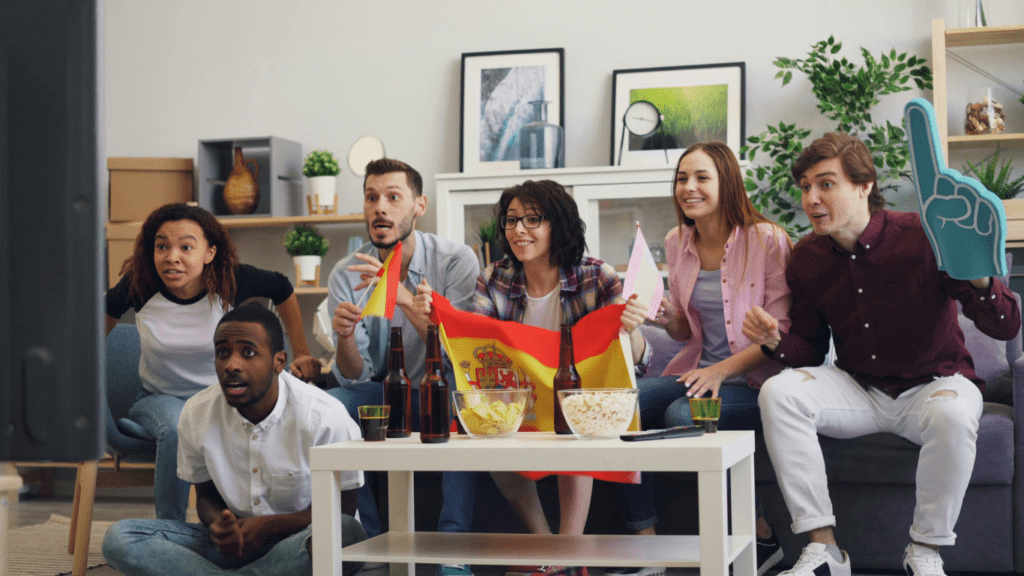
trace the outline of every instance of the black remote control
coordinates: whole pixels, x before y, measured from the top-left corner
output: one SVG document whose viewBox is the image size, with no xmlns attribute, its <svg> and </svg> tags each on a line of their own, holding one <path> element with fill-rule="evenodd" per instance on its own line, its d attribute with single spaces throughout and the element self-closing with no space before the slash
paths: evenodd
<svg viewBox="0 0 1024 576">
<path fill-rule="evenodd" d="M 638 441 L 694 436 L 699 436 L 704 434 L 704 427 L 699 425 L 688 425 L 663 429 L 659 429 L 626 433 L 619 436 L 624 441 Z"/>
</svg>

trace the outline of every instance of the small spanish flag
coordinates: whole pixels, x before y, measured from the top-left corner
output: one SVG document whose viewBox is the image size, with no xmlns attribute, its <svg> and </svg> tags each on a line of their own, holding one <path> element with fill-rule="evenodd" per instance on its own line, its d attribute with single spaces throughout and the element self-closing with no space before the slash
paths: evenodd
<svg viewBox="0 0 1024 576">
<path fill-rule="evenodd" d="M 400 271 L 402 259 L 402 243 L 398 242 L 377 273 L 377 284 L 370 296 L 360 318 L 371 316 L 385 317 L 389 320 L 393 319 L 397 298 L 397 290 L 400 278 Z"/>
</svg>

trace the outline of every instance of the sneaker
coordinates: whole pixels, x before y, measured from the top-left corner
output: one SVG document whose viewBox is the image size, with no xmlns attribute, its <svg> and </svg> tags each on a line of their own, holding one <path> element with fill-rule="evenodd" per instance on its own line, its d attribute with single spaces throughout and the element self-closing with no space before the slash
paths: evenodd
<svg viewBox="0 0 1024 576">
<path fill-rule="evenodd" d="M 437 571 L 437 576 L 473 576 L 473 573 L 468 565 L 447 564 L 445 565 L 439 565 Z"/>
<path fill-rule="evenodd" d="M 763 576 L 765 572 L 780 562 L 784 558 L 783 551 L 775 533 L 765 540 L 759 537 L 756 538 L 756 550 L 757 576 Z"/>
<path fill-rule="evenodd" d="M 844 560 L 841 564 L 827 550 L 824 544 L 811 542 L 803 550 L 800 557 L 791 569 L 780 573 L 779 576 L 851 576 L 851 568 L 849 558 L 844 550 L 843 554 Z"/>
<path fill-rule="evenodd" d="M 531 576 L 588 576 L 588 571 L 586 567 L 572 567 L 550 566 L 542 566 L 533 572 Z"/>
<path fill-rule="evenodd" d="M 908 576 L 946 576 L 943 567 L 943 562 L 938 551 L 932 549 L 927 547 L 911 543 L 906 549 L 903 560 L 903 566 Z"/>
<path fill-rule="evenodd" d="M 667 568 L 663 567 L 625 567 L 621 568 L 609 568 L 604 572 L 604 576 L 659 576 L 665 574 Z"/>
</svg>

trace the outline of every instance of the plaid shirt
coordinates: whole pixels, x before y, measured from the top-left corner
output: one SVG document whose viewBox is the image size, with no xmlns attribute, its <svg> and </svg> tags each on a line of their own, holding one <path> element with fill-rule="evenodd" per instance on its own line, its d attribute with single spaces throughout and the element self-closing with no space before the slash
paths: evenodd
<svg viewBox="0 0 1024 576">
<path fill-rule="evenodd" d="M 614 302 L 622 293 L 622 283 L 612 266 L 596 258 L 584 257 L 578 266 L 560 269 L 560 297 L 562 312 L 562 321 L 573 325 L 584 316 Z M 522 322 L 527 302 L 525 273 L 521 270 L 517 271 L 509 258 L 494 263 L 485 269 L 478 278 L 474 298 L 474 312 L 504 321 Z M 641 362 L 636 365 L 637 375 L 644 376 L 651 357 L 651 346 L 647 343 Z"/>
</svg>

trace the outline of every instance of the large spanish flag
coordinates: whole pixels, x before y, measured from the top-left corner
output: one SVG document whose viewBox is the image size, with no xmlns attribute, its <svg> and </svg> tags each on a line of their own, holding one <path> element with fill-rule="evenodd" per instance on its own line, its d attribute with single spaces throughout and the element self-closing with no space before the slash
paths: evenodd
<svg viewBox="0 0 1024 576">
<path fill-rule="evenodd" d="M 527 406 L 521 431 L 553 431 L 553 380 L 559 361 L 560 334 L 552 331 L 457 310 L 442 296 L 435 292 L 432 296 L 433 308 L 430 319 L 438 325 L 442 342 L 452 362 L 458 389 L 485 388 L 531 388 L 533 392 Z M 632 362 L 627 361 L 626 350 L 620 341 L 620 318 L 625 305 L 608 305 L 581 318 L 572 329 L 575 363 L 584 388 L 624 388 L 635 387 Z M 586 474 L 599 479 L 622 482 L 639 482 L 639 472 L 588 472 L 570 474 Z M 522 472 L 525 476 L 536 479 L 552 472 Z M 629 430 L 639 430 L 639 418 L 636 414 Z"/>
<path fill-rule="evenodd" d="M 360 318 L 371 316 L 385 317 L 389 320 L 393 319 L 397 298 L 397 289 L 400 277 L 400 272 L 402 257 L 402 245 L 399 240 L 377 273 L 377 283 L 368 300 Z"/>
</svg>

